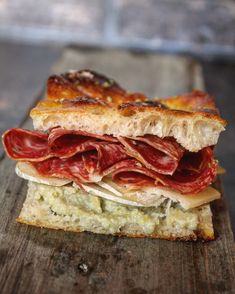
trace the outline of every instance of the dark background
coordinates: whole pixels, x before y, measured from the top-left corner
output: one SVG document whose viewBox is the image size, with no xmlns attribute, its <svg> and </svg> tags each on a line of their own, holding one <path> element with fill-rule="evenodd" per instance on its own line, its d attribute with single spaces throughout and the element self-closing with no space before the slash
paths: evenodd
<svg viewBox="0 0 235 294">
<path fill-rule="evenodd" d="M 223 116 L 229 123 L 226 132 L 221 135 L 217 150 L 217 154 L 222 166 L 226 168 L 227 172 L 223 177 L 223 181 L 230 212 L 232 216 L 232 224 L 235 232 L 235 151 L 234 147 L 235 137 L 235 104 L 234 100 L 235 82 L 235 2 L 231 0 L 200 0 L 194 1 L 178 0 L 109 0 L 69 0 L 65 1 L 57 0 L 45 1 L 19 0 L 0 0 L 0 132 L 9 127 L 20 125 L 22 116 L 32 105 L 30 97 L 41 94 L 47 77 L 53 64 L 59 57 L 64 47 L 72 45 L 80 48 L 85 46 L 96 47 L 114 47 L 137 51 L 176 54 L 192 56 L 198 60 L 202 66 L 207 91 L 214 96 Z"/>
</svg>

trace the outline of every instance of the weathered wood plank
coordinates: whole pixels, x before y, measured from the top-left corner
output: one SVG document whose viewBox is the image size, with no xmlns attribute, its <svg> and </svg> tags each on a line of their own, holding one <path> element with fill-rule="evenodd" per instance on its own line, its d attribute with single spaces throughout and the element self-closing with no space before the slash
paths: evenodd
<svg viewBox="0 0 235 294">
<path fill-rule="evenodd" d="M 14 164 L 5 158 L 0 165 L 0 203 L 1 207 L 0 222 L 0 285 L 2 293 L 132 293 L 234 293 L 235 266 L 235 258 L 234 245 L 227 211 L 224 199 L 213 204 L 214 220 L 216 231 L 218 237 L 216 241 L 207 243 L 185 243 L 146 239 L 131 239 L 85 233 L 80 234 L 42 229 L 16 224 L 15 219 L 18 215 L 24 199 L 27 187 L 25 181 L 15 176 L 13 168 Z M 195 80 L 200 81 L 200 77 L 195 78 L 195 67 L 199 66 L 190 59 L 157 56 L 154 62 L 154 56 L 134 55 L 123 52 L 108 51 L 104 52 L 83 52 L 67 51 L 60 62 L 54 67 L 54 71 L 63 71 L 71 67 L 76 68 L 87 67 L 100 70 L 115 78 L 131 89 L 141 91 L 145 89 L 150 96 L 170 94 L 188 90 L 195 85 Z M 167 79 L 169 83 L 160 84 L 162 79 Z M 142 79 L 148 80 L 147 84 L 141 83 Z M 176 69 L 174 77 L 171 65 Z M 181 81 L 185 76 L 187 81 Z M 168 69 L 161 69 L 167 65 Z M 159 84 L 155 84 L 155 78 Z"/>
<path fill-rule="evenodd" d="M 61 58 L 53 68 L 52 72 L 60 73 L 70 69 L 79 69 L 88 68 L 98 71 L 116 79 L 123 87 L 133 91 L 142 92 L 151 97 L 159 96 L 160 97 L 169 96 L 184 92 L 195 87 L 199 88 L 203 86 L 200 77 L 200 66 L 191 59 L 178 56 L 177 58 L 169 55 L 162 56 L 162 55 L 138 53 L 118 50 L 107 50 L 99 51 L 92 49 L 85 49 L 81 50 L 71 49 L 69 50 L 65 50 Z"/>
</svg>

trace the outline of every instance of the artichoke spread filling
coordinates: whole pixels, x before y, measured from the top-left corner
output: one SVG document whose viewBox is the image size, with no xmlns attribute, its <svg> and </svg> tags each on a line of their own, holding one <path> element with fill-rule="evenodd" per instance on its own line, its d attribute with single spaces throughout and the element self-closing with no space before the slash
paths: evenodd
<svg viewBox="0 0 235 294">
<path fill-rule="evenodd" d="M 185 211 L 181 208 L 179 204 L 173 203 L 166 200 L 157 207 L 138 207 L 125 205 L 101 198 L 77 189 L 72 186 L 55 187 L 37 183 L 29 182 L 29 191 L 25 206 L 26 212 L 23 208 L 24 214 L 34 215 L 35 220 L 43 219 L 55 225 L 63 222 L 64 227 L 78 227 L 82 230 L 88 230 L 108 234 L 112 234 L 124 231 L 134 234 L 136 232 L 146 234 L 151 234 L 160 230 L 166 230 L 170 227 L 174 227 L 176 232 L 183 229 L 190 232 L 198 229 L 199 219 L 198 208 Z M 202 206 L 201 211 L 204 211 Z"/>
</svg>

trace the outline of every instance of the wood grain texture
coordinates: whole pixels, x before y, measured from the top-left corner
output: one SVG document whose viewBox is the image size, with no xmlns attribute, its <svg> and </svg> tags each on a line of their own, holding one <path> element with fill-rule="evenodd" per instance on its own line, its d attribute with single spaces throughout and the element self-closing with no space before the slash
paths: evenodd
<svg viewBox="0 0 235 294">
<path fill-rule="evenodd" d="M 226 206 L 224 200 L 213 202 L 214 223 L 217 237 L 216 241 L 205 243 L 188 243 L 146 239 L 132 239 L 86 233 L 75 233 L 40 229 L 24 225 L 16 224 L 15 219 L 19 213 L 25 197 L 27 186 L 25 181 L 17 177 L 14 173 L 14 163 L 4 157 L 0 165 L 0 203 L 1 207 L 0 222 L 0 281 L 1 293 L 165 293 L 235 293 L 234 287 L 235 275 L 235 256 L 233 239 Z M 157 56 L 142 56 L 113 51 L 101 52 L 76 52 L 72 50 L 66 52 L 54 68 L 55 71 L 61 72 L 71 67 L 76 68 L 88 67 L 102 71 L 113 76 L 135 91 L 145 89 L 150 96 L 170 94 L 188 90 L 195 86 L 195 81 L 201 81 L 201 76 L 195 78 L 195 72 L 200 75 L 200 69 L 194 61 L 185 58 Z M 169 82 L 163 85 L 159 82 L 164 78 Z M 173 75 L 172 65 L 175 69 Z M 217 185 L 221 188 L 218 180 Z"/>
<path fill-rule="evenodd" d="M 101 51 L 93 49 L 80 49 L 79 51 L 71 48 L 70 50 L 65 50 L 61 58 L 53 68 L 52 71 L 56 73 L 64 72 L 70 69 L 83 69 L 87 68 L 95 70 L 115 79 L 125 88 L 132 92 L 142 92 L 151 97 L 164 97 L 179 94 L 193 88 L 199 88 L 203 87 L 203 83 L 200 72 L 201 70 L 200 66 L 192 59 L 178 56 L 176 57 L 169 55 L 160 55 L 129 52 L 124 50 L 105 50 Z"/>
</svg>

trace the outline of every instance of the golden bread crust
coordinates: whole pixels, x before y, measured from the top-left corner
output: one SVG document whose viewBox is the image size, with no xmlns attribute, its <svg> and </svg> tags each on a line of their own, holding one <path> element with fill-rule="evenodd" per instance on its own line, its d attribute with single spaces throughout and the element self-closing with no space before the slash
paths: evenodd
<svg viewBox="0 0 235 294">
<path fill-rule="evenodd" d="M 167 235 L 155 234 L 148 235 L 140 234 L 132 234 L 122 233 L 114 234 L 114 235 L 119 237 L 138 238 L 146 238 L 159 239 L 171 241 L 211 241 L 215 239 L 215 235 L 207 235 L 205 231 L 201 230 L 202 231 L 197 231 L 190 235 L 183 237 L 176 236 L 172 235 L 166 236 Z M 81 231 L 79 228 L 69 227 L 64 228 L 57 226 L 53 225 L 53 224 L 37 220 L 38 221 L 30 221 L 25 219 L 21 217 L 19 217 L 15 220 L 19 223 L 33 226 L 41 228 L 60 230 L 73 232 L 78 233 L 84 232 L 85 231 Z"/>
<path fill-rule="evenodd" d="M 143 102 L 134 102 L 124 103 L 118 106 L 118 110 L 125 116 L 130 116 L 138 112 L 142 112 L 151 110 L 160 113 L 167 115 L 172 115 L 184 118 L 185 117 L 193 117 L 198 116 L 218 121 L 220 123 L 224 126 L 228 123 L 220 117 L 219 112 L 214 103 L 214 99 L 206 93 L 198 90 L 195 90 L 190 93 L 186 93 L 178 96 L 161 99 L 148 100 Z"/>
<path fill-rule="evenodd" d="M 190 151 L 197 151 L 205 147 L 213 145 L 217 143 L 220 132 L 223 131 L 226 125 L 226 121 L 220 117 L 218 110 L 215 105 L 213 98 L 206 93 L 201 91 L 193 91 L 193 92 L 163 99 L 148 100 L 143 94 L 134 93 L 130 94 L 121 88 L 116 82 L 94 72 L 86 70 L 69 72 L 59 76 L 51 76 L 48 81 L 48 99 L 42 101 L 32 110 L 30 114 L 33 120 L 34 128 L 38 130 L 45 131 L 58 126 L 71 130 L 81 130 L 102 135 L 105 134 L 117 136 L 142 136 L 146 134 L 156 135 L 162 138 L 169 136 L 173 137 L 185 148 Z"/>
<path fill-rule="evenodd" d="M 104 111 L 117 108 L 121 115 L 130 116 L 138 112 L 151 111 L 177 115 L 182 117 L 200 115 L 218 121 L 225 127 L 226 121 L 221 118 L 217 109 L 213 98 L 204 92 L 196 90 L 189 93 L 161 99 L 155 99 L 149 100 L 143 93 L 129 93 L 125 90 L 114 80 L 94 71 L 86 69 L 81 71 L 72 70 L 59 75 L 53 75 L 48 78 L 47 87 L 47 99 L 41 102 L 32 110 L 31 115 L 40 115 L 41 112 L 78 112 L 82 108 L 89 107 L 89 109 L 98 107 Z"/>
<path fill-rule="evenodd" d="M 187 94 L 171 97 L 169 97 L 164 99 L 160 99 L 160 100 L 164 105 L 169 107 L 170 108 L 188 111 L 193 112 L 199 111 L 218 115 L 219 111 L 216 106 L 213 98 L 205 92 L 197 90 L 195 90 L 190 93 L 185 93 Z"/>
<path fill-rule="evenodd" d="M 110 112 L 115 112 L 120 114 L 121 116 L 130 117 L 138 113 L 149 112 L 153 114 L 172 115 L 181 118 L 189 118 L 198 117 L 216 121 L 225 127 L 228 123 L 223 119 L 220 116 L 212 98 L 208 94 L 201 91 L 194 91 L 191 93 L 187 93 L 176 97 L 156 100 L 148 100 L 140 102 L 127 102 L 116 105 L 115 104 L 89 97 L 79 97 L 67 99 L 63 98 L 53 100 L 48 99 L 39 102 L 37 106 L 33 108 L 30 114 L 33 119 L 41 114 L 66 113 L 92 112 L 103 114 Z"/>
<path fill-rule="evenodd" d="M 110 103 L 106 101 L 90 97 L 86 97 L 84 96 L 67 99 L 63 98 L 57 99 L 49 99 L 40 101 L 36 107 L 31 110 L 31 117 L 33 118 L 38 115 L 45 113 L 76 113 L 96 110 L 100 112 L 106 113 L 107 111 L 112 112 L 117 112 L 122 116 L 131 116 L 135 114 L 145 112 L 160 113 L 164 115 L 172 115 L 183 118 L 198 117 L 210 119 L 218 122 L 225 127 L 228 123 L 220 117 L 218 110 L 215 105 L 213 98 L 204 92 L 196 90 L 190 93 L 183 94 L 179 96 L 163 99 L 145 100 L 147 101 L 128 102 L 117 104 Z"/>
<path fill-rule="evenodd" d="M 142 101 L 147 99 L 144 94 L 138 93 L 128 93 L 122 88 L 114 80 L 107 77 L 94 71 L 89 70 L 85 69 L 85 70 L 76 71 L 72 70 L 63 74 L 59 75 L 54 75 L 49 78 L 47 84 L 47 93 L 48 99 L 53 100 L 61 99 L 62 98 L 67 99 L 71 99 L 79 97 L 95 98 L 99 100 L 108 102 L 111 104 L 119 104 L 125 101 Z"/>
<path fill-rule="evenodd" d="M 122 112 L 124 111 L 146 111 L 150 107 L 158 111 L 163 108 L 165 112 L 167 110 L 165 109 L 178 110 L 174 113 L 182 116 L 187 114 L 183 112 L 198 113 L 203 114 L 214 119 L 221 119 L 213 98 L 204 92 L 196 90 L 192 92 L 162 99 L 156 99 L 148 101 L 148 99 L 143 93 L 128 93 L 114 80 L 94 71 L 93 71 L 87 69 L 78 71 L 72 70 L 60 75 L 53 75 L 48 78 L 47 87 L 47 99 L 59 102 L 54 104 L 48 101 L 45 105 L 47 107 L 59 107 L 60 103 L 65 106 L 76 107 L 80 105 L 85 105 L 84 101 L 87 99 L 92 98 L 96 100 L 107 102 L 106 107 L 112 107 L 112 104 L 119 105 L 118 109 Z M 76 98 L 83 97 L 83 102 L 80 103 Z M 71 103 L 66 103 L 66 99 L 72 99 Z M 227 123 L 223 120 L 220 120 L 224 125 Z M 98 105 L 94 100 L 94 106 Z M 88 102 L 88 105 L 93 104 Z"/>
</svg>

